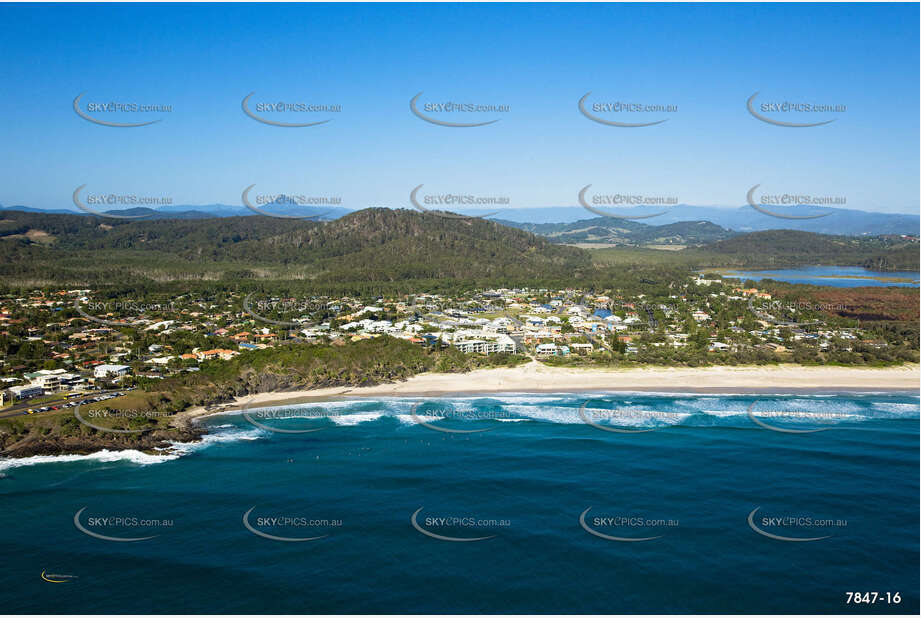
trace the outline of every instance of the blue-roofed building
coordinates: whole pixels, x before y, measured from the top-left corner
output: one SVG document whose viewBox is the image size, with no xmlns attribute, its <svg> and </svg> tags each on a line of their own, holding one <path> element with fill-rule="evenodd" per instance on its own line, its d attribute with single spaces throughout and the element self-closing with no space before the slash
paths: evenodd
<svg viewBox="0 0 921 618">
<path fill-rule="evenodd" d="M 439 344 L 440 340 L 438 336 L 430 333 L 420 335 L 424 342 L 424 346 L 433 347 Z"/>
</svg>

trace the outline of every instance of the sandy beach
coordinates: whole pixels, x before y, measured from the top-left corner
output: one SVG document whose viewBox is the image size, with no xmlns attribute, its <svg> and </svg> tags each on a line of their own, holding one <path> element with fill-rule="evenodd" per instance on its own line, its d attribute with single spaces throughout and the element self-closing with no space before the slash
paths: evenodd
<svg viewBox="0 0 921 618">
<path fill-rule="evenodd" d="M 420 374 L 402 382 L 350 389 L 341 387 L 295 391 L 262 393 L 242 398 L 214 409 L 192 408 L 177 415 L 177 422 L 186 422 L 194 418 L 251 406 L 263 407 L 361 397 L 442 396 L 505 392 L 654 391 L 713 392 L 782 392 L 794 390 L 867 391 L 894 390 L 918 390 L 921 383 L 921 365 L 908 365 L 892 368 L 806 367 L 797 365 L 769 366 L 682 368 L 588 369 L 548 367 L 536 361 L 519 367 L 487 369 L 455 374 L 433 373 Z"/>
</svg>

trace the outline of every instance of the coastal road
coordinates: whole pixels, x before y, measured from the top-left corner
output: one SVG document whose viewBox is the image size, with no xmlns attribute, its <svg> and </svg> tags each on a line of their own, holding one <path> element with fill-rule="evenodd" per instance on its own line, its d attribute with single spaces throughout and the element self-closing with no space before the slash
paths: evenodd
<svg viewBox="0 0 921 618">
<path fill-rule="evenodd" d="M 119 392 L 126 392 L 132 389 L 114 389 L 106 391 L 92 391 L 84 393 L 80 393 L 80 397 L 63 398 L 58 400 L 37 402 L 33 401 L 27 401 L 23 403 L 17 403 L 8 408 L 4 408 L 0 413 L 0 418 L 4 418 L 27 415 L 27 409 L 36 409 L 35 415 L 43 414 L 37 409 L 43 407 L 60 406 L 63 404 L 88 398 L 101 396 Z"/>
<path fill-rule="evenodd" d="M 509 334 L 509 337 L 515 342 L 517 349 L 529 357 L 533 361 L 537 359 L 529 352 L 527 347 L 523 342 L 522 336 L 517 336 Z M 516 318 L 510 315 L 506 314 L 506 317 L 514 323 L 519 331 L 523 329 L 524 324 Z"/>
</svg>

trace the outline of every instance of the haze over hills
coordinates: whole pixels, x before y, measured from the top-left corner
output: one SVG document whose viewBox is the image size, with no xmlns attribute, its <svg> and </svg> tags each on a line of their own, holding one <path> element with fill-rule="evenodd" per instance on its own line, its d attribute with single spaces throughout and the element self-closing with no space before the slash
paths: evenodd
<svg viewBox="0 0 921 618">
<path fill-rule="evenodd" d="M 132 216 L 143 220 L 166 219 L 218 218 L 256 215 L 261 214 L 241 205 L 216 204 L 201 205 L 162 205 L 155 208 L 143 207 L 116 209 L 95 208 L 103 215 L 111 214 L 122 216 Z M 350 214 L 353 210 L 335 206 L 305 206 L 272 205 L 257 207 L 264 212 L 291 217 L 297 217 L 325 219 L 334 219 Z M 9 210 L 24 212 L 55 214 L 92 215 L 75 207 L 54 209 L 41 209 L 22 205 L 6 206 L 0 205 L 0 211 Z"/>
<path fill-rule="evenodd" d="M 643 246 L 672 246 L 677 247 L 702 245 L 733 236 L 735 233 L 706 221 L 694 221 L 680 222 L 663 225 L 654 225 L 626 219 L 597 217 L 564 224 L 533 224 L 495 219 L 496 222 L 528 231 L 547 238 L 553 242 L 569 244 L 609 244 Z"/>
<path fill-rule="evenodd" d="M 800 220 L 779 218 L 763 214 L 749 206 L 721 207 L 678 205 L 662 208 L 664 214 L 640 221 L 645 225 L 657 227 L 676 223 L 707 222 L 731 232 L 746 232 L 775 229 L 788 229 L 835 235 L 919 234 L 921 219 L 919 215 L 882 213 L 849 209 L 817 207 L 807 210 L 809 214 L 830 213 L 822 218 Z M 602 217 L 579 206 L 533 208 L 504 208 L 488 218 L 550 237 L 570 237 L 574 239 L 556 242 L 617 242 L 606 237 L 616 238 L 617 234 L 600 233 L 596 240 L 579 240 L 573 224 L 582 224 L 594 218 L 593 224 L 611 229 L 641 229 L 630 225 L 638 220 Z M 202 218 L 248 216 L 259 214 L 241 205 L 209 204 L 205 205 L 176 205 L 104 211 L 104 214 L 140 216 L 147 220 L 174 218 Z M 258 207 L 263 211 L 290 217 L 299 216 L 324 220 L 335 219 L 356 211 L 338 206 L 306 206 L 272 205 Z M 5 207 L 0 204 L 0 210 L 62 214 L 89 215 L 75 208 L 46 210 L 22 205 Z M 644 216 L 650 214 L 649 206 L 616 210 L 626 216 Z M 704 236 L 691 236 L 686 244 L 695 244 L 715 239 L 716 229 L 704 232 Z M 497 211 L 493 209 L 456 209 L 457 213 L 478 216 Z M 673 230 L 662 229 L 660 234 L 667 237 Z M 777 212 L 784 214 L 783 207 L 778 207 Z"/>
<path fill-rule="evenodd" d="M 665 211 L 661 215 L 641 220 L 644 224 L 658 226 L 684 222 L 706 221 L 727 230 L 742 232 L 776 229 L 788 229 L 835 235 L 856 235 L 907 234 L 918 235 L 921 222 L 919 215 L 883 213 L 848 209 L 817 207 L 806 210 L 807 215 L 829 213 L 821 218 L 798 220 L 773 217 L 759 212 L 747 205 L 731 208 L 678 205 L 670 207 L 641 207 L 616 209 L 626 216 L 643 216 L 659 211 Z M 568 224 L 585 220 L 587 215 L 598 216 L 581 207 L 556 207 L 544 209 L 511 209 L 501 211 L 496 217 L 504 220 L 530 224 L 549 223 Z M 774 210 L 781 214 L 790 213 L 783 207 L 778 207 Z M 550 228 L 542 228 L 539 233 L 552 233 Z M 615 212 L 613 208 L 601 209 L 606 212 Z M 477 214 L 472 210 L 468 210 L 464 214 Z M 610 220 L 629 221 L 618 219 L 612 216 Z"/>
</svg>

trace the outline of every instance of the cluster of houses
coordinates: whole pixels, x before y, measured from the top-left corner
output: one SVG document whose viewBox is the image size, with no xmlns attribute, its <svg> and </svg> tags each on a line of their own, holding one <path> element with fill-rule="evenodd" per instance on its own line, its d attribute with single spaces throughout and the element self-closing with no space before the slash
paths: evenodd
<svg viewBox="0 0 921 618">
<path fill-rule="evenodd" d="M 299 299 L 269 298 L 255 304 L 234 293 L 220 298 L 181 297 L 159 304 L 93 302 L 93 290 L 38 291 L 25 298 L 0 297 L 0 334 L 17 345 L 44 349 L 43 357 L 32 364 L 17 364 L 0 355 L 0 377 L 6 402 L 68 390 L 94 389 L 100 380 L 114 383 L 128 376 L 158 378 L 180 371 L 195 371 L 200 362 L 228 360 L 246 351 L 269 348 L 282 343 L 345 342 L 378 337 L 394 337 L 425 346 L 454 347 L 465 353 L 482 355 L 520 353 L 536 357 L 587 356 L 617 349 L 621 354 L 635 354 L 647 346 L 680 348 L 688 345 L 691 332 L 706 331 L 709 352 L 718 353 L 755 345 L 782 352 L 792 340 L 827 347 L 832 339 L 865 341 L 858 329 L 830 328 L 816 320 L 807 325 L 785 322 L 771 313 L 771 295 L 755 288 L 743 289 L 720 279 L 708 279 L 701 275 L 672 285 L 670 295 L 650 300 L 643 294 L 629 295 L 617 290 L 597 294 L 577 289 L 554 290 L 519 288 L 486 289 L 455 297 L 429 293 L 366 301 L 352 297 Z M 288 307 L 292 310 L 280 315 L 262 308 Z M 729 305 L 735 311 L 726 318 Z M 298 310 L 309 305 L 312 311 Z"/>
</svg>

